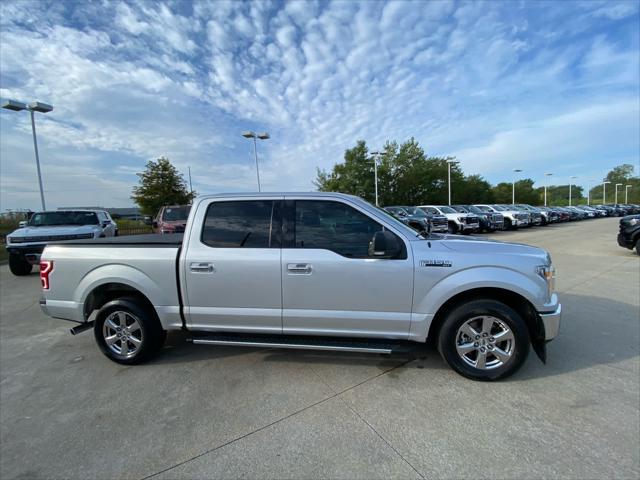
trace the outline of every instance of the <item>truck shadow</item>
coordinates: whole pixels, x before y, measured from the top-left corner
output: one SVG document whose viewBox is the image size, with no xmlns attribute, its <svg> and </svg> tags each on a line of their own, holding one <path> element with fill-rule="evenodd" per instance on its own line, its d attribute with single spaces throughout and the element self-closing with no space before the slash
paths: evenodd
<svg viewBox="0 0 640 480">
<path fill-rule="evenodd" d="M 521 381 L 533 378 L 549 377 L 600 365 L 617 364 L 640 356 L 640 338 L 639 305 L 626 303 L 605 298 L 572 294 L 561 294 L 563 317 L 559 336 L 547 345 L 547 364 L 543 365 L 532 350 L 522 370 L 506 381 Z M 162 353 L 153 363 L 157 364 L 207 361 L 225 357 L 243 355 L 262 351 L 264 362 L 289 362 L 313 365 L 343 366 L 370 366 L 384 371 L 395 367 L 424 369 L 426 375 L 429 370 L 449 369 L 433 346 L 407 343 L 412 348 L 409 352 L 386 355 L 339 352 L 215 346 L 211 347 L 192 345 L 186 342 L 188 335 L 182 332 L 171 332 Z"/>
</svg>

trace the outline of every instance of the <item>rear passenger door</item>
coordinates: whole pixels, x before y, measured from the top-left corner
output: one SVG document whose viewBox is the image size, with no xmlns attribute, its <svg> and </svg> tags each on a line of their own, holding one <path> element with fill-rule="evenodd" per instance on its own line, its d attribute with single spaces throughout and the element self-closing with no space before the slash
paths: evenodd
<svg viewBox="0 0 640 480">
<path fill-rule="evenodd" d="M 281 228 L 280 201 L 272 199 L 248 199 L 228 201 L 213 201 L 206 207 L 199 208 L 193 219 L 193 228 L 185 258 L 186 298 L 184 302 L 190 328 L 197 330 L 240 332 L 247 331 L 271 333 L 282 333 L 281 260 Z M 200 238 L 193 238 L 194 232 L 200 232 Z"/>
<path fill-rule="evenodd" d="M 411 249 L 398 234 L 396 239 L 404 246 L 402 255 L 394 259 L 368 257 L 368 246 L 376 232 L 385 229 L 380 223 L 349 204 L 336 200 L 296 200 L 286 202 L 285 237 L 282 254 L 283 333 L 380 337 L 389 338 L 407 338 L 410 326 L 413 288 L 413 273 Z"/>
</svg>

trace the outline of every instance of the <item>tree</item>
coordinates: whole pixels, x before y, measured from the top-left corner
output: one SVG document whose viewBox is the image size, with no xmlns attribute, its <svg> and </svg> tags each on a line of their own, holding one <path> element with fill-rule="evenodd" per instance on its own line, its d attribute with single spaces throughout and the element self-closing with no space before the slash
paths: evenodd
<svg viewBox="0 0 640 480">
<path fill-rule="evenodd" d="M 603 200 L 603 186 L 601 182 L 590 189 L 590 203 L 594 204 L 609 203 L 613 203 L 615 199 L 615 185 L 619 183 L 623 184 L 618 189 L 618 203 L 623 203 L 625 200 L 625 189 L 626 185 L 632 185 L 628 192 L 628 202 L 635 204 L 640 203 L 640 177 L 634 175 L 634 166 L 630 164 L 623 164 L 615 167 L 607 173 L 605 180 L 612 182 L 606 186 L 606 201 Z"/>
<path fill-rule="evenodd" d="M 542 203 L 539 197 L 539 195 L 533 187 L 534 183 L 533 179 L 523 179 L 515 182 L 515 202 L 518 204 L 523 204 L 538 205 Z M 509 182 L 501 182 L 492 188 L 495 203 L 511 204 L 513 199 L 513 184 Z"/>
<path fill-rule="evenodd" d="M 131 197 L 141 209 L 143 215 L 155 215 L 162 206 L 167 205 L 177 205 L 190 204 L 196 195 L 196 192 L 189 192 L 185 179 L 171 163 L 169 159 L 164 157 L 160 157 L 155 161 L 149 161 L 146 165 L 146 171 L 137 174 L 139 178 L 139 185 L 133 188 Z"/>
</svg>

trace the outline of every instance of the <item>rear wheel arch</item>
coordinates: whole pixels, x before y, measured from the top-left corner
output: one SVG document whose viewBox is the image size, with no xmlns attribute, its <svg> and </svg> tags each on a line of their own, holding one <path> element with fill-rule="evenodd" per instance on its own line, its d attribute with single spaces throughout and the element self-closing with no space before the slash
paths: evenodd
<svg viewBox="0 0 640 480">
<path fill-rule="evenodd" d="M 157 313 L 153 304 L 143 292 L 127 284 L 115 282 L 109 282 L 97 286 L 88 294 L 84 301 L 83 311 L 85 319 L 88 319 L 94 311 L 98 310 L 107 303 L 114 300 L 125 298 L 134 299 L 138 301 L 144 306 L 149 308 L 155 313 L 157 318 Z"/>
<path fill-rule="evenodd" d="M 535 343 L 544 338 L 544 328 L 535 308 L 528 299 L 517 293 L 510 290 L 500 288 L 482 287 L 461 292 L 448 299 L 437 311 L 429 328 L 427 337 L 427 341 L 433 342 L 437 342 L 440 330 L 449 313 L 457 307 L 465 303 L 476 300 L 493 300 L 501 302 L 508 306 L 517 312 L 526 322 L 530 338 L 536 347 Z M 540 354 L 536 348 L 536 353 Z"/>
</svg>

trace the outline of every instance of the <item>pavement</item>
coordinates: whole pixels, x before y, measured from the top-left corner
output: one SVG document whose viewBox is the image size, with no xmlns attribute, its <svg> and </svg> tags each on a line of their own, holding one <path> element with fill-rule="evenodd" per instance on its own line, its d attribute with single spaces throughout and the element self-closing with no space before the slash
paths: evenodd
<svg viewBox="0 0 640 480">
<path fill-rule="evenodd" d="M 436 351 L 424 347 L 414 357 L 198 346 L 185 343 L 182 333 L 171 334 L 161 355 L 151 363 L 130 368 L 110 362 L 97 350 L 91 331 L 75 337 L 68 334 L 69 322 L 47 318 L 39 311 L 39 276 L 13 277 L 6 266 L 0 266 L 0 478 L 138 479 L 219 478 L 490 478 L 640 478 L 640 257 L 616 245 L 617 218 L 604 219 L 492 234 L 490 238 L 533 244 L 550 250 L 558 272 L 557 289 L 561 296 L 564 316 L 560 336 L 548 345 L 548 362 L 544 366 L 533 353 L 516 376 L 498 383 L 472 382 L 448 369 Z"/>
</svg>

